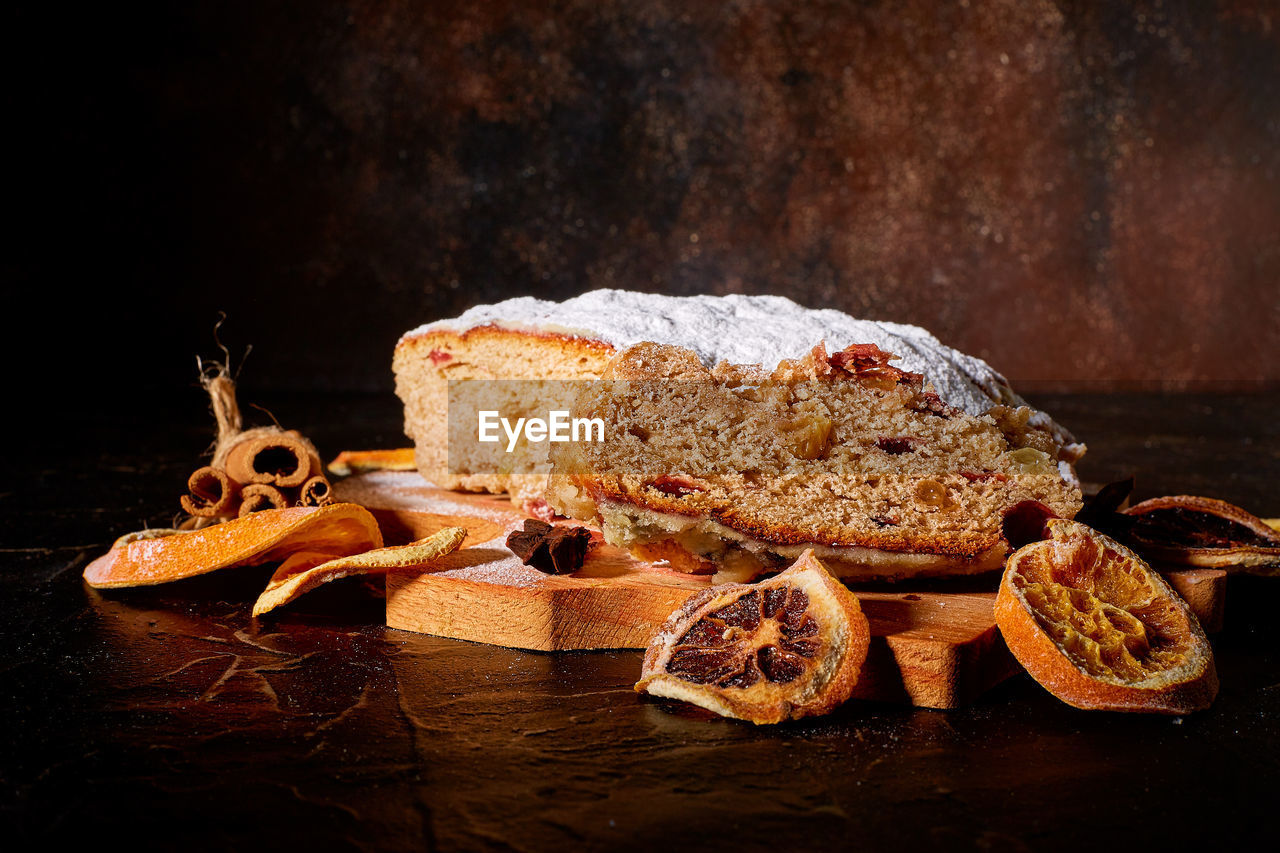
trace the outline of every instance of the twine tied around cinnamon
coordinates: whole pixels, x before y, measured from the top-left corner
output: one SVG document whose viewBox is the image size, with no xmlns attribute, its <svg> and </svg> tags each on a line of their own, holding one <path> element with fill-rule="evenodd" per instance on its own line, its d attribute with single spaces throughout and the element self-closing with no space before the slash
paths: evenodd
<svg viewBox="0 0 1280 853">
<path fill-rule="evenodd" d="M 187 492 L 179 499 L 183 510 L 193 517 L 184 525 L 197 528 L 261 510 L 299 506 L 325 506 L 333 501 L 333 493 L 316 448 L 306 437 L 294 430 L 285 430 L 276 425 L 243 429 L 243 421 L 236 398 L 235 382 L 224 364 L 213 362 L 207 367 L 201 364 L 201 384 L 209 396 L 217 431 L 211 464 L 199 468 L 188 477 Z"/>
</svg>

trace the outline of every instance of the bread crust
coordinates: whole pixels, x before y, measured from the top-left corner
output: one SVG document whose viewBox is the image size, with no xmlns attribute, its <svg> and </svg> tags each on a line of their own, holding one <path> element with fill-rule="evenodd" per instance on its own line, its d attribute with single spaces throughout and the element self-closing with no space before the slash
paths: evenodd
<svg viewBox="0 0 1280 853">
<path fill-rule="evenodd" d="M 607 360 L 615 351 L 615 347 L 604 341 L 572 333 L 504 326 L 495 322 L 463 330 L 433 329 L 406 335 L 399 340 L 395 349 L 396 353 L 403 351 L 415 351 L 425 346 L 451 347 L 487 339 L 502 340 L 515 336 L 520 339 L 550 342 L 563 347 L 566 351 L 586 355 L 603 355 Z"/>
<path fill-rule="evenodd" d="M 997 547 L 1002 541 L 998 530 L 985 534 L 978 532 L 951 537 L 946 540 L 924 537 L 910 538 L 894 527 L 862 535 L 837 537 L 829 532 L 785 524 L 762 524 L 730 507 L 711 507 L 705 515 L 715 522 L 760 542 L 784 546 L 816 544 L 834 548 L 858 547 L 890 552 L 905 552 L 964 558 L 972 557 Z M 641 498 L 597 480 L 579 476 L 572 478 L 577 485 L 593 497 L 597 504 L 608 502 L 628 505 L 665 514 L 690 516 L 688 505 L 675 498 L 658 494 Z"/>
</svg>

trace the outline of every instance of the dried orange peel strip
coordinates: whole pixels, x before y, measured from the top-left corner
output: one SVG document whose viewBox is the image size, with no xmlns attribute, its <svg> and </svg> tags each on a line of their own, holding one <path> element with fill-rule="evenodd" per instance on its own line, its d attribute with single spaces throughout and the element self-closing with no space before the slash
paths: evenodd
<svg viewBox="0 0 1280 853">
<path fill-rule="evenodd" d="M 1078 522 L 1052 518 L 1046 525 L 1050 539 L 1029 544 L 1013 553 L 1008 559 L 995 604 L 996 621 L 1011 652 L 1036 681 L 1061 700 L 1077 708 L 1183 714 L 1208 707 L 1217 694 L 1218 682 L 1211 648 L 1198 621 L 1164 579 L 1130 549 Z"/>
<path fill-rule="evenodd" d="M 467 535 L 466 528 L 447 527 L 424 539 L 402 546 L 388 547 L 336 558 L 331 554 L 312 551 L 299 552 L 286 559 L 277 570 L 253 607 L 253 616 L 260 616 L 293 600 L 327 582 L 352 575 L 384 573 L 393 568 L 420 567 L 458 549 Z"/>
<path fill-rule="evenodd" d="M 354 474 L 378 471 L 415 471 L 416 467 L 413 447 L 388 450 L 342 451 L 327 467 L 329 472 L 337 476 L 348 476 Z"/>
<path fill-rule="evenodd" d="M 695 594 L 670 617 L 650 642 L 636 691 L 693 703 L 724 716 L 765 724 L 827 713 L 849 698 L 857 682 L 870 642 L 869 625 L 856 597 L 830 574 L 808 549 L 790 568 L 774 577 L 755 584 L 723 584 Z"/>
<path fill-rule="evenodd" d="M 301 550 L 327 554 L 332 557 L 368 551 L 383 546 L 381 533 L 372 513 L 356 504 L 345 503 L 316 508 L 270 509 L 208 527 L 155 538 L 136 539 L 113 549 L 87 566 L 83 577 L 95 588 L 118 588 L 159 584 L 197 576 L 228 567 L 259 564 L 283 559 Z"/>
</svg>

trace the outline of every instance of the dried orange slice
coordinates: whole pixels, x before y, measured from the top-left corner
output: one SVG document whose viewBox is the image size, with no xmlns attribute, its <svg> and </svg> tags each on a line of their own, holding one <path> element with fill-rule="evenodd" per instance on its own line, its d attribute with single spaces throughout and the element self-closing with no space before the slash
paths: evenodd
<svg viewBox="0 0 1280 853">
<path fill-rule="evenodd" d="M 204 574 L 223 568 L 276 561 L 303 550 L 337 556 L 362 552 L 383 546 L 381 533 L 372 513 L 356 504 L 346 503 L 322 507 L 267 510 L 200 529 L 129 541 L 90 563 L 83 574 L 92 587 L 111 588 L 160 584 Z"/>
<path fill-rule="evenodd" d="M 392 568 L 419 567 L 458 549 L 467 535 L 467 529 L 460 527 L 447 527 L 427 538 L 406 545 L 381 548 L 349 556 L 335 558 L 332 554 L 304 551 L 293 554 L 281 564 L 253 607 L 253 616 L 257 617 L 294 600 L 309 591 L 327 582 L 352 575 L 384 573 Z"/>
<path fill-rule="evenodd" d="M 391 450 L 343 451 L 328 464 L 327 470 L 336 476 L 345 476 L 376 471 L 415 471 L 416 466 L 413 448 L 401 448 Z"/>
<path fill-rule="evenodd" d="M 1142 553 L 1162 565 L 1184 565 L 1236 569 L 1261 575 L 1280 575 L 1280 534 L 1266 522 L 1243 509 L 1227 502 L 1199 496 L 1178 495 L 1148 499 L 1125 510 L 1125 515 L 1132 520 L 1125 539 Z"/>
<path fill-rule="evenodd" d="M 1053 695 L 1077 708 L 1183 714 L 1208 707 L 1217 694 L 1218 682 L 1211 648 L 1196 618 L 1168 584 L 1133 552 L 1112 539 L 1072 520 L 1050 519 L 1045 526 L 1050 538 L 1024 546 L 1009 557 L 995 605 L 996 619 L 1008 647 L 1025 669 Z"/>
<path fill-rule="evenodd" d="M 636 691 L 686 701 L 725 716 L 763 724 L 827 713 L 850 697 L 869 647 L 869 625 L 854 595 L 830 575 L 809 549 L 789 569 L 757 584 L 728 584 L 712 587 L 693 596 L 666 621 L 649 645 Z"/>
</svg>

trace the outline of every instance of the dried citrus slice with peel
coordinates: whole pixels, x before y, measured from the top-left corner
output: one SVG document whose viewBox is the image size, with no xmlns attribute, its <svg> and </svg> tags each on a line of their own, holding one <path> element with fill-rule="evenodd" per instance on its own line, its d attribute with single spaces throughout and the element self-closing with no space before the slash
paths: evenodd
<svg viewBox="0 0 1280 853">
<path fill-rule="evenodd" d="M 1009 648 L 1026 670 L 1053 695 L 1077 708 L 1183 714 L 1208 707 L 1216 695 L 1218 684 L 1211 648 L 1196 618 L 1163 579 L 1128 548 L 1080 523 L 1053 518 L 1045 525 L 1050 538 L 1024 546 L 1009 557 L 995 605 L 996 620 Z"/>
<path fill-rule="evenodd" d="M 791 567 L 774 577 L 755 584 L 724 584 L 696 594 L 668 618 L 649 645 L 636 691 L 693 703 L 721 715 L 763 724 L 827 713 L 845 701 L 854 688 L 869 645 L 870 628 L 855 596 L 828 573 L 809 549 Z"/>
<path fill-rule="evenodd" d="M 136 538 L 118 545 L 85 567 L 84 578 L 95 588 L 116 588 L 160 584 L 196 576 L 229 567 L 251 565 L 281 560 L 298 551 L 322 552 L 335 556 L 358 553 L 381 547 L 384 541 L 376 521 L 368 510 L 349 502 L 317 508 L 297 508 L 266 510 L 211 526 L 154 538 Z"/>
<path fill-rule="evenodd" d="M 377 471 L 415 471 L 416 467 L 413 448 L 400 448 L 391 450 L 343 451 L 327 466 L 328 471 L 336 476 L 346 476 Z"/>
<path fill-rule="evenodd" d="M 1149 499 L 1129 508 L 1124 512 L 1132 521 L 1125 539 L 1145 555 L 1163 565 L 1184 565 L 1223 568 L 1273 576 L 1280 575 L 1280 534 L 1266 522 L 1243 509 L 1227 502 L 1199 496 L 1178 495 Z"/>
<path fill-rule="evenodd" d="M 423 566 L 459 548 L 468 534 L 463 527 L 447 527 L 429 537 L 406 545 L 387 547 L 348 556 L 335 557 L 331 554 L 302 551 L 293 554 L 281 564 L 253 607 L 253 616 L 260 616 L 294 600 L 309 591 L 329 581 L 360 574 L 382 574 L 391 569 Z"/>
</svg>

